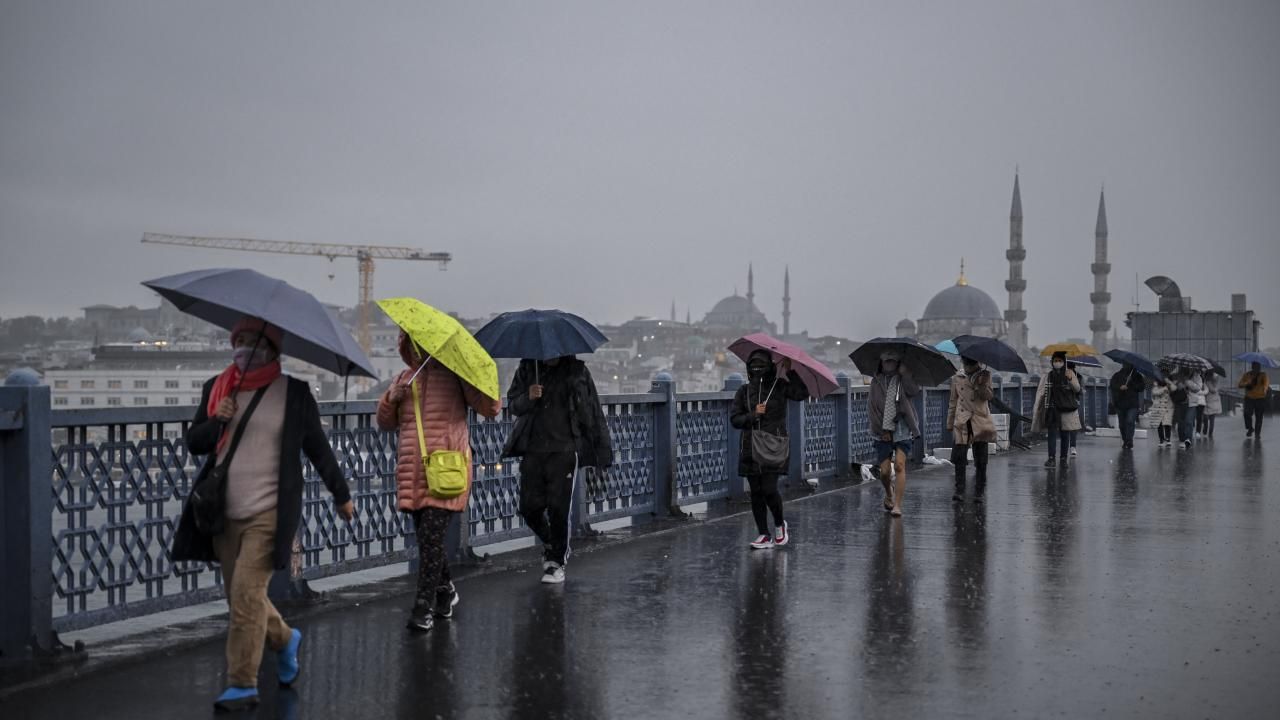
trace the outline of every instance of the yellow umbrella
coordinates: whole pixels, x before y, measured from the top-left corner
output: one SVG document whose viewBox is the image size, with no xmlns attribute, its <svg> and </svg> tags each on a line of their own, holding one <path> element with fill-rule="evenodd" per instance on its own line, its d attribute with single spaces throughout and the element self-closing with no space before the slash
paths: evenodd
<svg viewBox="0 0 1280 720">
<path fill-rule="evenodd" d="M 1059 352 L 1063 352 L 1070 358 L 1074 357 L 1089 356 L 1097 357 L 1101 354 L 1090 345 L 1081 343 L 1055 343 L 1047 346 L 1041 351 L 1041 356 L 1047 357 Z"/>
<path fill-rule="evenodd" d="M 500 399 L 497 367 L 495 361 L 465 328 L 453 317 L 414 298 L 394 298 L 377 301 L 378 306 L 428 354 L 456 374 L 461 379 L 493 399 Z"/>
</svg>

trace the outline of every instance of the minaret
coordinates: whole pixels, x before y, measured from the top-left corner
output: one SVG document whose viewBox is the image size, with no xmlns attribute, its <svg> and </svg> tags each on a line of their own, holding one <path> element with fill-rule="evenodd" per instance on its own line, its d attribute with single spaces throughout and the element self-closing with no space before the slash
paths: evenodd
<svg viewBox="0 0 1280 720">
<path fill-rule="evenodd" d="M 754 285 L 753 268 L 751 264 L 749 264 L 748 280 L 747 293 L 746 298 L 754 309 Z"/>
<path fill-rule="evenodd" d="M 674 299 L 673 299 L 670 310 L 670 321 L 674 324 L 677 320 L 676 313 L 676 305 Z"/>
<path fill-rule="evenodd" d="M 1004 314 L 1007 325 L 1007 334 L 1010 345 L 1021 354 L 1028 350 L 1028 334 L 1025 322 L 1027 315 L 1023 307 L 1023 294 L 1026 288 L 1026 282 L 1023 276 L 1023 262 L 1026 256 L 1022 235 L 1023 219 L 1018 172 L 1015 170 L 1015 182 L 1013 190 L 1010 220 L 1010 245 L 1005 255 L 1009 263 L 1009 278 L 1004 285 L 1009 294 L 1008 307 Z"/>
<path fill-rule="evenodd" d="M 783 337 L 790 336 L 790 319 L 791 315 L 790 304 L 791 299 L 790 294 L 789 266 L 785 268 L 784 281 L 783 314 Z"/>
<path fill-rule="evenodd" d="M 1100 194 L 1095 231 L 1095 261 L 1091 266 L 1095 282 L 1094 292 L 1089 296 L 1095 312 L 1089 326 L 1092 333 L 1092 345 L 1101 352 L 1106 344 L 1108 332 L 1112 325 L 1108 318 L 1108 306 L 1111 296 L 1107 289 L 1107 280 L 1111 265 L 1107 262 L 1108 247 L 1108 232 L 1105 205 L 1105 189 Z"/>
</svg>

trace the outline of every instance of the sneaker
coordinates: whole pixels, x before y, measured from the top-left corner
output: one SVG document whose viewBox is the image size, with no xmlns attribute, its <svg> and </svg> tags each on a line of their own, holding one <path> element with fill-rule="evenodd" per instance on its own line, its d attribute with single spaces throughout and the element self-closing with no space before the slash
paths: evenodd
<svg viewBox="0 0 1280 720">
<path fill-rule="evenodd" d="M 1076 447 L 1071 447 L 1069 453 L 1070 457 L 1075 457 L 1078 455 L 1078 451 Z"/>
<path fill-rule="evenodd" d="M 435 607 L 433 611 L 435 616 L 444 619 L 451 618 L 454 612 L 453 608 L 458 604 L 460 598 L 453 583 L 451 582 L 437 589 Z"/>
<path fill-rule="evenodd" d="M 434 622 L 431 611 L 425 608 L 415 605 L 407 624 L 408 629 L 421 632 L 426 632 L 431 630 L 434 626 Z"/>
<path fill-rule="evenodd" d="M 551 567 L 545 570 L 541 580 L 543 584 L 564 584 L 566 575 L 564 567 L 557 563 L 551 563 Z"/>
<path fill-rule="evenodd" d="M 1183 444 L 1184 450 L 1188 450 L 1192 449 L 1193 445 L 1192 441 L 1190 440 L 1186 440 Z"/>
<path fill-rule="evenodd" d="M 252 709 L 260 703 L 257 688 L 247 688 L 229 687 L 215 700 L 214 709 L 218 712 L 233 712 Z"/>
<path fill-rule="evenodd" d="M 303 636 L 299 630 L 293 628 L 290 640 L 286 647 L 280 651 L 277 657 L 278 683 L 283 687 L 290 687 L 297 679 L 300 673 L 299 651 Z"/>
<path fill-rule="evenodd" d="M 763 550 L 773 549 L 775 542 L 773 537 L 767 534 L 760 534 L 754 541 L 749 544 L 752 549 Z"/>
<path fill-rule="evenodd" d="M 1048 468 L 1052 468 L 1056 466 L 1056 456 L 1049 456 L 1049 457 L 1044 464 L 1044 467 Z"/>
<path fill-rule="evenodd" d="M 787 523 L 785 520 L 780 527 L 776 528 L 774 540 L 775 546 L 784 546 L 788 544 L 789 540 L 789 528 Z"/>
<path fill-rule="evenodd" d="M 1246 439 L 1250 438 L 1252 437 L 1254 433 L 1251 429 L 1246 432 Z"/>
</svg>

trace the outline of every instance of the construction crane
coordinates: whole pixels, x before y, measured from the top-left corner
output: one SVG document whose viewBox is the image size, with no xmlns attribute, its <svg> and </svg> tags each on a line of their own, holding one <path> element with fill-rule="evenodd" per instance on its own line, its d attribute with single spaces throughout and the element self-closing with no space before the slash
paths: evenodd
<svg viewBox="0 0 1280 720">
<path fill-rule="evenodd" d="M 373 287 L 374 259 L 410 260 L 438 262 L 442 271 L 452 259 L 451 253 L 429 252 L 416 248 L 392 246 L 334 244 L 233 238 L 182 236 L 144 232 L 142 243 L 282 254 L 320 256 L 332 261 L 340 257 L 355 257 L 359 265 L 358 342 L 367 354 L 370 350 L 371 341 L 369 332 Z"/>
</svg>

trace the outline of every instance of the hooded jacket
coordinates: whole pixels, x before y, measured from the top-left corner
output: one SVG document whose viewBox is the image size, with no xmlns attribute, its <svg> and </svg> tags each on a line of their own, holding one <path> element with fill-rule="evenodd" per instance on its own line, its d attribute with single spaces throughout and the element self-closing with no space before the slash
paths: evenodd
<svg viewBox="0 0 1280 720">
<path fill-rule="evenodd" d="M 507 394 L 507 402 L 511 411 L 518 419 L 503 450 L 503 457 L 511 458 L 522 457 L 529 452 L 529 445 L 534 423 L 559 421 L 542 412 L 543 402 L 529 399 L 529 388 L 538 379 L 542 380 L 547 392 L 567 392 L 569 427 L 564 429 L 567 436 L 571 437 L 581 467 L 607 468 L 614 464 L 610 433 L 595 383 L 585 363 L 576 358 L 565 358 L 555 369 L 533 360 L 524 360 L 520 363 Z M 566 382 L 568 388 L 553 388 L 550 383 Z"/>
<path fill-rule="evenodd" d="M 810 396 L 799 375 L 792 370 L 784 377 L 778 376 L 774 365 L 770 362 L 768 371 L 761 375 L 753 375 L 736 392 L 730 418 L 731 425 L 740 431 L 739 463 L 738 472 L 739 476 L 755 476 L 763 474 L 766 470 L 755 461 L 752 450 L 751 433 L 755 428 L 776 435 L 787 434 L 788 402 L 805 400 Z M 766 413 L 757 419 L 754 412 L 756 404 L 764 402 L 766 406 Z"/>
<path fill-rule="evenodd" d="M 459 513 L 467 507 L 474 464 L 468 463 L 468 490 L 454 498 L 437 498 L 428 492 L 413 407 L 412 389 L 407 387 L 399 403 L 390 400 L 394 386 L 405 384 L 421 364 L 422 356 L 412 341 L 401 341 L 400 355 L 408 368 L 400 373 L 379 400 L 376 416 L 377 426 L 383 430 L 397 430 L 397 508 L 403 512 L 414 512 L 430 506 Z M 492 399 L 461 379 L 433 357 L 413 381 L 418 390 L 426 454 L 441 450 L 462 452 L 470 458 L 470 445 L 468 407 L 485 418 L 495 418 L 501 410 L 501 401 Z"/>
</svg>

